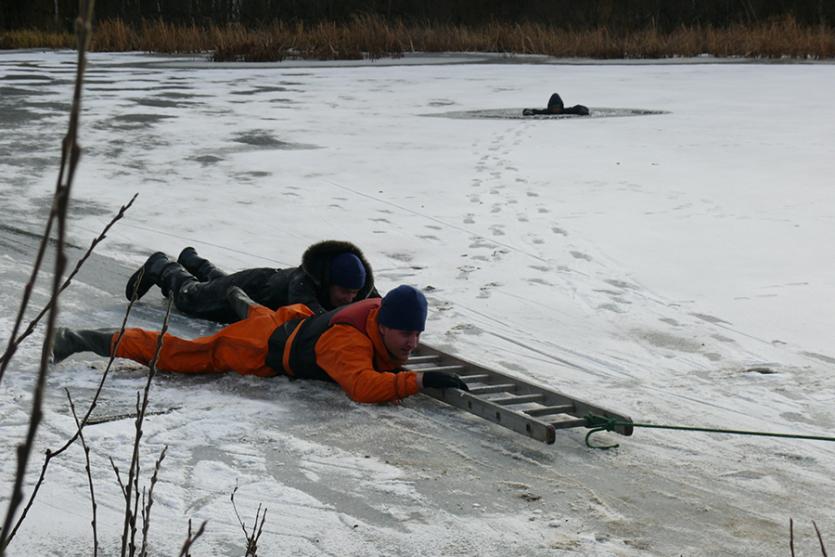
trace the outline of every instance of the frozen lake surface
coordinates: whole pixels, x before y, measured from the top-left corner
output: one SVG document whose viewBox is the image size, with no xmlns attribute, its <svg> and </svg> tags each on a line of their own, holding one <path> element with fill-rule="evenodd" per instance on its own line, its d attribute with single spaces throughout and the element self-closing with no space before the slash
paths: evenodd
<svg viewBox="0 0 835 557">
<path fill-rule="evenodd" d="M 424 289 L 431 302 L 425 341 L 464 358 L 621 411 L 636 421 L 827 435 L 835 424 L 835 312 L 835 188 L 833 64 L 512 64 L 476 58 L 409 60 L 409 64 L 211 65 L 196 60 L 133 54 L 91 56 L 79 140 L 84 150 L 71 204 L 70 241 L 84 247 L 136 191 L 139 200 L 97 251 L 96 266 L 65 294 L 60 322 L 73 327 L 116 327 L 127 305 L 120 293 L 129 273 L 154 250 L 174 254 L 190 244 L 225 268 L 297 265 L 306 246 L 328 237 L 357 243 L 372 263 L 382 292 L 404 282 Z M 210 521 L 194 555 L 243 554 L 243 539 L 228 498 L 237 483 L 237 505 L 250 525 L 259 502 L 269 509 L 260 547 L 264 555 L 715 555 L 753 556 L 787 554 L 789 517 L 794 517 L 797 554 L 818 555 L 811 519 L 833 546 L 835 446 L 831 443 L 639 429 L 632 438 L 601 437 L 622 445 L 609 452 L 586 449 L 583 430 L 559 431 L 555 445 L 543 445 L 420 396 L 396 406 L 358 406 L 331 385 L 225 376 L 156 378 L 143 444 L 144 471 L 167 444 L 151 522 L 153 554 L 178 554 L 189 519 Z M 40 232 L 51 199 L 75 72 L 71 52 L 0 51 L 0 309 L 0 338 L 9 333 L 34 252 L 25 231 Z M 92 544 L 88 489 L 79 448 L 52 463 L 44 488 L 8 555 L 90 555 Z M 88 428 L 104 554 L 118 547 L 123 503 L 108 458 L 127 468 L 133 420 L 116 418 Z M 30 469 L 34 481 L 44 449 L 59 447 L 73 430 L 63 387 L 83 406 L 94 390 L 106 362 L 80 354 L 55 367 L 48 379 L 46 414 Z M 0 386 L 0 451 L 9 456 L 23 434 L 41 330 L 19 353 Z M 128 414 L 144 381 L 144 367 L 120 361 L 102 393 L 100 416 Z M 516 118 L 522 108 L 543 106 L 554 90 L 569 104 L 662 112 L 631 117 Z M 154 328 L 161 322 L 165 302 L 155 288 L 136 307 L 130 324 Z M 174 315 L 173 332 L 192 337 L 214 330 L 214 325 Z M 7 506 L 14 466 L 12 457 L 2 459 L 2 508 Z M 35 293 L 41 304 L 48 284 L 44 279 Z"/>
</svg>

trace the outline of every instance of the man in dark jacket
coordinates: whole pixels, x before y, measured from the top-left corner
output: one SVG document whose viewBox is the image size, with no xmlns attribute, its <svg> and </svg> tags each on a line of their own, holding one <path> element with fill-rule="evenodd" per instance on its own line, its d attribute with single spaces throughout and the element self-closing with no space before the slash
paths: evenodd
<svg viewBox="0 0 835 557">
<path fill-rule="evenodd" d="M 468 390 L 467 383 L 456 374 L 439 370 L 411 371 L 404 368 L 425 327 L 428 305 L 425 296 L 413 286 L 401 285 L 389 292 L 382 300 L 378 298 L 359 301 L 318 315 L 302 304 L 284 306 L 274 311 L 253 302 L 239 287 L 230 287 L 228 293 L 230 306 L 242 319 L 206 337 L 186 339 L 165 333 L 156 366 L 160 370 L 179 373 L 221 373 L 229 371 L 262 377 L 285 375 L 291 378 L 336 382 L 353 401 L 368 403 L 397 401 L 428 388 L 453 388 Z M 53 361 L 57 363 L 75 353 L 91 351 L 101 356 L 126 358 L 148 365 L 157 350 L 160 332 L 134 328 L 126 329 L 121 337 L 118 330 L 73 330 L 58 327 L 52 349 Z"/>
<path fill-rule="evenodd" d="M 379 296 L 374 286 L 372 269 L 359 248 L 350 242 L 329 240 L 312 245 L 303 253 L 301 266 L 281 269 L 269 268 L 256 268 L 243 270 L 228 275 L 198 255 L 194 248 L 188 247 L 181 252 L 177 262 L 172 261 L 162 252 L 153 253 L 143 266 L 134 273 L 127 282 L 125 294 L 128 300 L 139 299 L 154 285 L 160 286 L 164 296 L 173 296 L 175 306 L 185 314 L 224 323 L 234 322 L 240 320 L 227 301 L 226 294 L 230 287 L 237 286 L 258 304 L 274 310 L 282 306 L 301 303 L 318 314 L 355 301 Z"/>
<path fill-rule="evenodd" d="M 585 116 L 590 114 L 589 109 L 582 105 L 575 105 L 571 107 L 565 107 L 561 98 L 558 93 L 553 93 L 550 98 L 546 109 L 523 109 L 523 115 L 555 115 L 568 114 Z"/>
</svg>

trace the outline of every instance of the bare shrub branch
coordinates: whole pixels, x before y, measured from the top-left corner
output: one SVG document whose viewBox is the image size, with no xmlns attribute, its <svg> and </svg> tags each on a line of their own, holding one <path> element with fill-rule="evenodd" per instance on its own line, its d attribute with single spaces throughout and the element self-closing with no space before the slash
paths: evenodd
<svg viewBox="0 0 835 557">
<path fill-rule="evenodd" d="M 127 482 L 125 488 L 126 509 L 122 537 L 122 544 L 121 555 L 124 557 L 128 546 L 128 531 L 131 530 L 131 556 L 135 549 L 134 541 L 136 517 L 136 508 L 131 512 L 131 503 L 134 496 L 138 499 L 138 481 L 140 469 L 139 456 L 139 446 L 143 432 L 142 428 L 149 399 L 150 386 L 157 372 L 156 364 L 163 346 L 165 335 L 168 329 L 170 315 L 173 303 L 173 295 L 169 300 L 163 323 L 157 339 L 157 343 L 154 354 L 149 364 L 148 376 L 141 401 L 137 392 L 137 416 L 135 422 L 135 433 L 133 449 Z M 136 488 L 136 492 L 131 491 Z"/>
<path fill-rule="evenodd" d="M 819 529 L 815 521 L 812 521 L 813 526 L 815 530 L 820 546 L 823 557 L 828 557 L 826 549 Z"/>
<path fill-rule="evenodd" d="M 69 390 L 65 389 L 69 403 L 77 428 L 77 433 L 83 448 L 85 456 L 85 469 L 87 474 L 91 497 L 92 515 L 92 519 L 91 524 L 93 532 L 94 547 L 93 552 L 94 557 L 98 555 L 98 545 L 96 515 L 97 507 L 91 470 L 89 454 L 89 448 L 87 445 L 82 432 L 83 427 L 78 418 Z"/>
<path fill-rule="evenodd" d="M 159 468 L 165 458 L 165 453 L 168 449 L 168 445 L 164 445 L 154 468 L 154 474 L 151 478 L 151 487 L 148 488 L 148 505 L 142 509 L 142 548 L 139 552 L 140 557 L 146 557 L 148 544 L 148 529 L 151 523 L 151 507 L 154 503 L 154 486 L 157 485 L 157 478 L 159 475 Z"/>
<path fill-rule="evenodd" d="M 257 543 L 261 535 L 265 521 L 267 509 L 265 508 L 262 516 L 261 511 L 263 505 L 259 504 L 251 534 L 247 530 L 245 524 L 241 518 L 234 500 L 234 496 L 238 489 L 237 484 L 232 492 L 230 497 L 236 517 L 243 532 L 247 543 L 245 557 L 257 557 Z M 259 516 L 261 520 L 259 525 Z"/>
<path fill-rule="evenodd" d="M 156 461 L 154 473 L 151 479 L 150 486 L 148 490 L 148 497 L 147 506 L 143 505 L 142 517 L 143 519 L 142 542 L 140 553 L 140 557 L 147 557 L 147 537 L 150 521 L 150 514 L 153 503 L 153 491 L 158 479 L 158 476 L 161 464 L 165 457 L 168 446 L 166 445 L 162 450 L 159 459 Z"/>
<path fill-rule="evenodd" d="M 68 130 L 62 144 L 62 154 L 59 174 L 41 250 L 45 251 L 48 233 L 52 226 L 51 222 L 57 222 L 58 235 L 52 287 L 52 298 L 56 300 L 48 312 L 46 332 L 42 348 L 40 366 L 35 383 L 29 427 L 24 442 L 17 447 L 17 466 L 8 508 L 0 535 L 0 557 L 4 556 L 10 526 L 23 499 L 23 484 L 36 433 L 42 419 L 42 404 L 53 334 L 58 311 L 57 298 L 66 262 L 64 251 L 64 242 L 66 234 L 66 213 L 80 152 L 77 140 L 84 72 L 86 67 L 86 50 L 89 43 L 94 0 L 82 0 L 76 26 L 78 41 L 78 52 L 75 84 Z M 31 281 L 33 285 L 43 257 L 39 250 L 40 259 L 33 270 Z M 28 296 L 21 304 L 20 320 L 28 304 Z M 0 370 L 4 370 L 9 360 L 5 360 L 0 366 Z M 27 285 L 27 290 L 31 294 L 32 286 Z"/>
<path fill-rule="evenodd" d="M 70 284 L 97 245 L 106 238 L 106 234 L 115 223 L 123 218 L 126 211 L 131 207 L 138 195 L 136 192 L 127 204 L 123 205 L 117 213 L 105 227 L 97 238 L 93 239 L 90 246 L 76 264 L 73 270 L 67 277 L 60 287 L 57 293 L 50 298 L 47 303 L 19 336 L 15 336 L 19 329 L 24 307 L 21 308 L 6 350 L 0 358 L 0 381 L 7 366 L 18 347 L 34 330 L 36 326 L 47 311 L 51 310 L 59 294 L 63 292 Z M 24 300 L 28 301 L 34 282 L 34 275 L 24 292 Z M 35 263 L 43 256 L 40 251 Z"/>
<path fill-rule="evenodd" d="M 124 484 L 121 478 L 121 475 L 118 467 L 110 456 L 109 460 L 114 471 L 116 478 L 121 490 L 124 497 L 127 497 L 127 492 Z"/>
<path fill-rule="evenodd" d="M 15 536 L 20 526 L 24 520 L 36 497 L 43 482 L 51 459 L 60 455 L 68 449 L 80 435 L 83 428 L 89 423 L 90 417 L 97 404 L 98 400 L 113 364 L 117 350 L 122 341 L 129 316 L 135 301 L 131 301 L 127 308 L 109 359 L 90 404 L 75 433 L 65 444 L 55 451 L 47 450 L 42 470 L 28 501 L 6 541 L 7 546 Z"/>
<path fill-rule="evenodd" d="M 191 554 L 189 552 L 191 546 L 204 532 L 207 522 L 208 521 L 204 521 L 200 526 L 196 533 L 192 537 L 192 522 L 189 518 L 188 525 L 188 532 L 187 537 L 179 554 L 179 557 L 191 557 Z"/>
</svg>

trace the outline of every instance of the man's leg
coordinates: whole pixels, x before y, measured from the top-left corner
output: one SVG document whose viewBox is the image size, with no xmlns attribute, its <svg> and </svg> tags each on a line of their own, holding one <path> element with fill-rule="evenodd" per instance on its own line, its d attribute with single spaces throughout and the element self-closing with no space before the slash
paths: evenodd
<svg viewBox="0 0 835 557">
<path fill-rule="evenodd" d="M 156 367 L 160 370 L 183 373 L 217 373 L 235 370 L 245 374 L 247 365 L 239 365 L 248 357 L 244 346 L 238 346 L 238 355 L 241 361 L 227 361 L 216 358 L 215 353 L 220 343 L 218 337 L 224 330 L 214 335 L 191 340 L 180 338 L 170 334 L 165 334 Z M 149 364 L 155 353 L 160 334 L 156 331 L 134 328 L 126 329 L 123 338 L 115 353 L 117 357 L 126 358 L 145 365 Z"/>
<path fill-rule="evenodd" d="M 269 278 L 275 274 L 275 269 L 267 268 L 245 269 L 207 282 L 198 282 L 194 280 L 182 282 L 178 289 L 173 289 L 175 305 L 181 311 L 187 314 L 224 323 L 233 323 L 243 318 L 228 301 L 227 293 L 231 287 L 239 287 L 250 297 L 260 304 L 259 295 L 263 296 L 265 289 L 269 283 Z"/>
<path fill-rule="evenodd" d="M 130 301 L 134 299 L 138 300 L 142 298 L 153 285 L 158 284 L 161 272 L 171 262 L 164 252 L 154 252 L 138 270 L 131 275 L 127 282 L 125 292 L 126 299 Z"/>
<path fill-rule="evenodd" d="M 199 282 L 192 276 L 191 280 L 182 281 L 179 288 L 173 291 L 175 306 L 182 312 L 197 317 L 225 323 L 232 323 L 241 319 L 232 308 L 227 300 L 226 293 L 230 287 L 234 286 L 234 282 L 230 276 L 222 277 L 206 282 Z M 172 281 L 179 280 L 175 277 Z"/>
<path fill-rule="evenodd" d="M 226 276 L 228 274 L 218 268 L 208 260 L 199 256 L 194 247 L 187 247 L 183 249 L 178 258 L 178 262 L 202 282 L 206 282 Z"/>
<path fill-rule="evenodd" d="M 81 352 L 93 352 L 100 356 L 109 357 L 111 353 L 112 344 L 116 330 L 112 329 L 86 330 L 73 330 L 59 326 L 55 332 L 52 349 L 53 362 L 58 363 L 73 354 Z"/>
<path fill-rule="evenodd" d="M 125 293 L 127 300 L 139 299 L 154 285 L 159 286 L 166 297 L 172 292 L 177 293 L 185 284 L 197 282 L 194 276 L 179 264 L 170 260 L 167 255 L 162 252 L 156 252 L 150 256 L 146 262 L 128 280 Z"/>
<path fill-rule="evenodd" d="M 213 335 L 190 340 L 180 338 L 169 334 L 165 335 L 156 368 L 167 371 L 185 373 L 215 373 L 235 371 L 241 374 L 268 377 L 277 373 L 266 365 L 269 338 L 278 326 L 289 320 L 313 316 L 312 310 L 300 304 L 284 307 L 274 311 L 257 304 L 249 305 L 249 318 L 226 327 Z M 90 351 L 107 358 L 115 350 L 114 356 L 133 360 L 148 366 L 156 351 L 159 337 L 158 332 L 134 328 L 126 329 L 118 346 L 113 346 L 119 332 L 113 329 L 85 330 L 76 331 L 58 327 L 53 344 L 53 362 L 59 362 L 74 353 Z"/>
<path fill-rule="evenodd" d="M 250 307 L 249 318 L 225 327 L 213 335 L 190 340 L 182 339 L 169 334 L 165 334 L 157 366 L 161 370 L 184 373 L 214 373 L 234 371 L 243 375 L 272 376 L 277 373 L 266 365 L 269 338 L 278 326 L 288 320 L 312 315 L 309 309 L 300 305 L 281 308 L 275 312 L 257 304 Z M 127 328 L 115 355 L 148 365 L 156 349 L 159 332 Z"/>
</svg>

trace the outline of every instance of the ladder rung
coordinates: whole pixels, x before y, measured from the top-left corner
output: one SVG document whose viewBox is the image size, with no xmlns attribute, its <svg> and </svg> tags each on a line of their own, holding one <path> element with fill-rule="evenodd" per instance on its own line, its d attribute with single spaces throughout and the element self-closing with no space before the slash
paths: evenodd
<svg viewBox="0 0 835 557">
<path fill-rule="evenodd" d="M 518 395 L 499 398 L 491 399 L 489 401 L 495 404 L 504 405 L 519 404 L 539 401 L 545 397 L 541 394 L 526 394 L 524 395 Z"/>
<path fill-rule="evenodd" d="M 485 394 L 511 391 L 516 388 L 516 384 L 512 383 L 508 383 L 502 384 L 489 385 L 478 387 L 471 387 L 469 391 L 472 394 Z"/>
<path fill-rule="evenodd" d="M 417 355 L 410 358 L 407 363 L 422 362 L 436 360 L 440 357 L 436 355 Z"/>
<path fill-rule="evenodd" d="M 471 381 L 480 381 L 480 380 L 489 378 L 491 376 L 488 374 L 473 374 L 469 375 L 464 375 L 460 376 L 462 380 L 466 381 L 464 382 Z"/>
<path fill-rule="evenodd" d="M 523 412 L 531 416 L 537 416 L 552 415 L 570 413 L 574 411 L 574 405 L 561 405 L 559 406 L 550 406 L 525 410 Z"/>
<path fill-rule="evenodd" d="M 587 423 L 585 419 L 581 418 L 573 419 L 550 422 L 556 429 L 570 428 L 577 427 L 584 427 Z"/>
<path fill-rule="evenodd" d="M 434 366 L 418 368 L 414 370 L 418 372 L 439 371 L 453 371 L 463 369 L 464 366 L 460 365 L 451 365 L 447 366 Z"/>
</svg>

